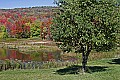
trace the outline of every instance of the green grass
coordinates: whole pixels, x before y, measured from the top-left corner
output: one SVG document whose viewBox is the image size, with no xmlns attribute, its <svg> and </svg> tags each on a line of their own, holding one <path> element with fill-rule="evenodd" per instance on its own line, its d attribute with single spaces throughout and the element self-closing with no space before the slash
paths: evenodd
<svg viewBox="0 0 120 80">
<path fill-rule="evenodd" d="M 100 60 L 92 61 L 88 62 L 88 66 L 94 66 L 93 71 L 94 72 L 83 74 L 85 75 L 81 74 L 67 74 L 63 75 L 55 74 L 56 71 L 60 69 L 64 69 L 64 67 L 60 68 L 43 69 L 37 70 L 39 69 L 31 70 L 14 70 L 0 71 L 0 80 L 120 80 L 120 59 L 104 59 Z M 100 67 L 102 68 L 99 68 Z"/>
</svg>

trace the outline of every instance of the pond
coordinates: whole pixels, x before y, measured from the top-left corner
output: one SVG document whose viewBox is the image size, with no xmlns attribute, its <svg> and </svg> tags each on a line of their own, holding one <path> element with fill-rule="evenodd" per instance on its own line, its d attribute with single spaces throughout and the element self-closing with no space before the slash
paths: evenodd
<svg viewBox="0 0 120 80">
<path fill-rule="evenodd" d="M 40 61 L 38 62 L 47 61 L 56 60 L 60 60 L 60 53 L 43 53 L 39 52 L 41 53 L 37 52 L 36 52 L 28 54 L 27 52 L 27 54 L 17 51 L 19 50 L 13 49 L 8 49 L 0 48 L 0 60 L 6 60 L 7 59 L 12 60 L 10 59 L 15 60 L 28 61 Z"/>
<path fill-rule="evenodd" d="M 37 52 L 37 51 L 30 53 L 23 53 L 18 51 L 20 50 L 14 49 L 8 49 L 0 48 L 0 72 L 1 70 L 14 69 L 35 69 L 48 68 L 64 66 L 68 65 L 68 61 L 69 63 L 71 59 L 71 62 L 74 62 L 71 64 L 76 64 L 74 63 L 76 60 L 76 58 L 74 57 L 61 56 L 61 53 L 59 52 L 52 53 L 48 52 Z"/>
</svg>

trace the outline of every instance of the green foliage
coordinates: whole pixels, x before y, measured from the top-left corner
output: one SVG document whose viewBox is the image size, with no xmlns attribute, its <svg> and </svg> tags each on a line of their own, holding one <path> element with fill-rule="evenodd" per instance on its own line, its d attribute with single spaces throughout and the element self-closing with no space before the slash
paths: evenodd
<svg viewBox="0 0 120 80">
<path fill-rule="evenodd" d="M 120 14 L 119 10 L 119 6 L 117 6 L 115 1 L 114 0 L 108 1 L 110 0 L 98 0 L 100 1 L 92 0 L 64 0 L 60 2 L 59 3 L 60 9 L 53 21 L 53 24 L 51 30 L 53 37 L 55 41 L 63 42 L 64 43 L 58 46 L 63 49 L 65 51 L 73 51 L 78 52 L 80 53 L 83 48 L 86 52 L 91 45 L 93 50 L 94 49 L 98 51 L 107 51 L 113 48 L 114 48 L 117 37 L 116 39 L 117 34 L 118 36 L 119 20 Z"/>
<path fill-rule="evenodd" d="M 114 48 L 117 42 L 117 39 L 118 31 L 120 23 L 119 24 L 120 16 L 120 9 L 118 3 L 114 0 L 60 0 L 59 2 L 58 0 L 59 11 L 53 21 L 53 24 L 51 30 L 53 37 L 54 40 L 63 43 L 58 46 L 64 51 L 67 52 L 73 51 L 76 53 L 82 53 L 82 69 L 84 73 L 87 70 L 86 67 L 88 57 L 92 49 L 96 50 L 97 51 L 108 51 Z"/>
<path fill-rule="evenodd" d="M 40 32 L 41 32 L 40 28 L 41 22 L 39 21 L 35 21 L 31 26 L 31 37 L 40 37 Z"/>
<path fill-rule="evenodd" d="M 5 26 L 1 26 L 0 29 L 0 38 L 8 38 L 8 34 L 6 30 L 6 27 Z"/>
</svg>

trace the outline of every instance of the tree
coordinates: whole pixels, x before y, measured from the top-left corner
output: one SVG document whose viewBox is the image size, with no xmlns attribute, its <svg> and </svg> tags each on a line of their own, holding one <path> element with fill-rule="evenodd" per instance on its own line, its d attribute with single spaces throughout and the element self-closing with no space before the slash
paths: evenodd
<svg viewBox="0 0 120 80">
<path fill-rule="evenodd" d="M 31 24 L 31 29 L 30 27 L 31 31 L 30 29 L 31 35 L 31 37 L 40 37 L 40 33 L 41 31 L 40 27 L 42 23 L 38 20 L 35 21 L 35 22 Z"/>
<path fill-rule="evenodd" d="M 116 48 L 115 47 L 117 40 L 118 28 L 120 27 L 119 24 L 120 16 L 119 7 L 115 1 L 113 0 L 74 0 L 60 0 L 55 2 L 59 5 L 59 9 L 56 15 L 53 19 L 53 23 L 51 27 L 51 31 L 54 41 L 61 42 L 62 42 L 62 44 L 58 44 L 59 48 L 61 48 L 64 52 L 68 52 L 73 51 L 76 53 L 82 53 L 82 69 L 84 73 L 86 70 L 86 66 L 89 54 L 90 54 L 91 50 L 102 51 L 108 51 L 114 48 Z"/>
<path fill-rule="evenodd" d="M 7 28 L 3 25 L 1 25 L 0 28 L 0 38 L 7 38 L 8 36 L 6 29 Z"/>
</svg>

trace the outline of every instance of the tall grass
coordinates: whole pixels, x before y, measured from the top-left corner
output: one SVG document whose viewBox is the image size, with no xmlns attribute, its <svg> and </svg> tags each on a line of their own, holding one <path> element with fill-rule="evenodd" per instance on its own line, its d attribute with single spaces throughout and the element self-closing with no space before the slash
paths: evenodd
<svg viewBox="0 0 120 80">
<path fill-rule="evenodd" d="M 61 75 L 56 73 L 56 71 L 61 70 L 59 69 L 64 69 L 64 67 L 58 68 L 44 69 L 38 70 L 40 69 L 21 69 L 23 70 L 16 69 L 13 71 L 14 70 L 0 71 L 0 80 L 119 80 L 120 78 L 120 65 L 118 64 L 110 64 L 106 62 L 111 61 L 113 60 L 111 59 L 103 59 L 105 60 L 100 60 L 94 61 L 94 65 L 92 60 L 91 62 L 90 60 L 89 65 L 89 66 L 92 65 L 90 66 L 95 68 L 91 69 L 92 70 L 93 70 L 90 75 L 90 73 L 83 74 L 85 75 L 79 74 L 69 74 Z M 98 61 L 100 64 L 102 65 L 98 65 Z M 94 66 L 95 65 L 97 66 Z"/>
<path fill-rule="evenodd" d="M 52 68 L 56 68 L 64 66 L 68 66 L 72 65 L 79 64 L 83 61 L 82 60 L 81 54 L 73 55 L 76 53 L 71 53 L 70 55 L 70 52 L 67 56 L 67 52 L 66 54 L 61 55 L 62 57 L 63 55 L 62 60 L 57 60 L 57 61 L 54 59 L 53 59 L 50 61 L 41 61 L 43 62 L 35 61 L 28 61 L 24 62 L 20 60 L 8 60 L 8 59 L 3 61 L 2 59 L 0 62 L 0 70 L 16 69 L 45 69 Z M 94 51 L 90 54 L 89 59 L 88 61 L 92 61 L 101 59 L 106 58 L 119 58 L 120 52 L 119 54 L 120 50 L 119 49 L 109 52 L 96 52 Z M 67 59 L 64 61 L 64 57 L 68 57 L 71 56 L 76 58 L 75 60 Z"/>
<path fill-rule="evenodd" d="M 88 61 L 99 60 L 99 59 L 108 58 L 119 58 L 120 56 L 120 48 L 117 48 L 117 49 L 109 51 L 110 52 L 100 52 L 92 51 L 89 56 Z M 63 58 L 63 59 L 67 59 L 71 58 L 71 57 L 76 59 L 78 62 L 79 63 L 83 62 L 82 61 L 82 53 L 76 53 L 78 54 L 74 53 L 65 53 L 61 55 Z"/>
<path fill-rule="evenodd" d="M 32 69 L 33 67 L 30 67 L 33 65 L 36 70 L 37 67 L 38 69 L 45 68 L 52 68 L 56 67 L 67 66 L 75 64 L 78 64 L 82 62 L 82 56 L 81 54 L 71 53 L 65 53 L 60 55 L 62 59 L 61 61 L 54 61 L 56 60 L 40 63 L 42 62 L 35 62 L 33 61 L 24 63 L 20 61 L 13 61 L 14 63 L 14 67 L 12 65 L 10 62 L 11 62 L 11 60 L 8 60 L 8 62 L 3 61 L 1 65 L 0 63 L 1 68 L 5 70 L 7 68 L 11 69 L 11 68 L 18 68 L 22 69 L 23 67 L 21 66 L 25 66 L 25 69 L 30 69 L 28 68 Z M 19 41 L 21 40 L 17 41 L 19 40 L 15 41 L 13 39 L 13 42 L 8 42 L 10 43 L 4 42 L 6 43 L 1 43 L 0 46 L 2 46 L 8 48 L 13 48 L 17 49 L 21 52 L 29 54 L 33 54 L 34 56 L 34 52 L 47 53 L 61 53 L 61 51 L 57 46 L 56 47 L 54 43 L 46 44 L 29 44 L 26 42 L 31 42 L 31 39 L 30 41 L 28 40 L 23 40 Z M 117 49 L 109 52 L 98 52 L 92 51 L 90 55 L 89 56 L 89 61 L 96 60 L 104 58 L 109 58 L 120 57 L 120 48 Z"/>
</svg>

